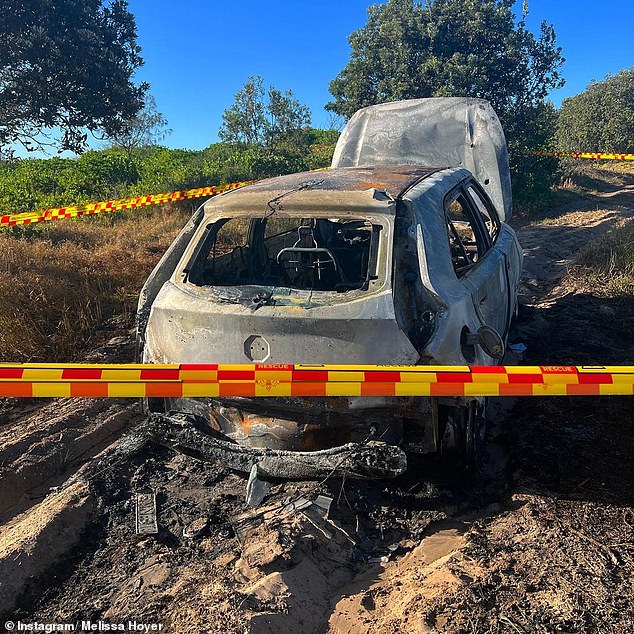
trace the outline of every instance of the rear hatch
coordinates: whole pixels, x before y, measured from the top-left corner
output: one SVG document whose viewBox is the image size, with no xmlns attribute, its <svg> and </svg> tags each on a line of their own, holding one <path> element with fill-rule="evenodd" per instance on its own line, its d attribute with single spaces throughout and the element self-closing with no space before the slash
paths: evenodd
<svg viewBox="0 0 634 634">
<path fill-rule="evenodd" d="M 165 284 L 154 301 L 146 335 L 146 353 L 153 362 L 219 363 L 400 364 L 416 363 L 418 355 L 396 322 L 391 286 L 393 217 L 389 215 L 333 213 L 337 215 L 311 214 L 276 214 L 269 217 L 243 215 L 205 219 L 170 281 Z"/>
<path fill-rule="evenodd" d="M 392 216 L 385 215 L 279 215 L 207 218 L 171 280 L 165 284 L 154 301 L 146 334 L 145 361 L 160 362 L 242 364 L 414 364 L 419 355 L 398 325 L 394 310 L 391 281 Z M 328 447 L 366 439 L 371 430 L 385 440 L 397 442 L 401 434 L 400 414 L 414 403 L 412 398 L 289 397 L 214 399 L 173 399 L 165 403 L 167 410 L 196 414 L 230 438 L 248 446 L 305 450 Z"/>
</svg>

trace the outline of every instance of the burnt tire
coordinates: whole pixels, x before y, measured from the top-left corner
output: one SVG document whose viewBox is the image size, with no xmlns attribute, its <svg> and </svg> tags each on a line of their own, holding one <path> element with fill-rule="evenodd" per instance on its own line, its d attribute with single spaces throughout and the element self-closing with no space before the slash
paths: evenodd
<svg viewBox="0 0 634 634">
<path fill-rule="evenodd" d="M 476 476 L 481 471 L 485 453 L 486 431 L 486 403 L 483 404 L 473 400 L 468 406 L 449 406 L 444 408 L 443 417 L 445 425 L 441 449 L 441 458 L 443 463 L 464 473 Z"/>
</svg>

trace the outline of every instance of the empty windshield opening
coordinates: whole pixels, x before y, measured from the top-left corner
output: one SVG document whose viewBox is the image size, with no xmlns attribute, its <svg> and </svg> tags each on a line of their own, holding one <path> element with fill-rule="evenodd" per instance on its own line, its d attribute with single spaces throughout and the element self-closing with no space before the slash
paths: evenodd
<svg viewBox="0 0 634 634">
<path fill-rule="evenodd" d="M 209 224 L 185 271 L 189 282 L 201 286 L 231 286 L 254 285 L 284 287 L 296 289 L 344 292 L 366 288 L 371 280 L 376 278 L 376 257 L 381 226 L 359 218 L 288 218 L 275 215 L 267 218 L 240 218 L 222 219 Z"/>
</svg>

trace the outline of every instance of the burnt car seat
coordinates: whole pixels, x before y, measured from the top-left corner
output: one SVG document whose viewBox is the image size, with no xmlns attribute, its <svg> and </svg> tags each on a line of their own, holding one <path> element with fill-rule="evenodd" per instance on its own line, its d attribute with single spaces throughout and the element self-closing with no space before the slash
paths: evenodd
<svg viewBox="0 0 634 634">
<path fill-rule="evenodd" d="M 299 225 L 298 230 L 298 239 L 292 246 L 281 249 L 277 254 L 276 261 L 282 265 L 285 277 L 290 286 L 304 289 L 327 290 L 335 290 L 335 285 L 344 282 L 340 267 L 331 251 L 327 248 L 318 246 L 314 233 L 314 225 L 312 221 L 310 225 Z"/>
</svg>

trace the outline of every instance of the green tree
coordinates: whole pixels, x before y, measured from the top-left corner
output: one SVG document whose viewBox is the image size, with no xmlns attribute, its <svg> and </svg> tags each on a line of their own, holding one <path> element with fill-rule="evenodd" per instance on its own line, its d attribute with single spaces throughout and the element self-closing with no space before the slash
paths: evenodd
<svg viewBox="0 0 634 634">
<path fill-rule="evenodd" d="M 136 41 L 135 17 L 128 11 L 126 0 L 102 1 L 98 0 L 0 0 L 0 148 L 0 156 L 13 156 L 11 147 L 18 142 L 30 151 L 51 144 L 62 150 L 82 151 L 86 147 L 87 133 L 100 131 L 108 135 L 118 132 L 142 107 L 147 84 L 135 85 L 132 80 L 133 72 L 143 64 Z"/>
<path fill-rule="evenodd" d="M 543 189 L 554 170 L 553 160 L 528 158 L 524 154 L 548 143 L 554 131 L 552 109 L 544 100 L 549 90 L 564 85 L 558 70 L 564 61 L 552 26 L 542 22 L 538 38 L 527 30 L 525 20 L 528 9 L 525 2 L 521 19 L 517 20 L 512 10 L 515 0 L 427 0 L 424 5 L 413 0 L 390 0 L 386 3 L 369 6 L 366 26 L 350 35 L 351 59 L 329 86 L 334 99 L 325 108 L 349 118 L 359 108 L 382 102 L 414 98 L 445 96 L 470 96 L 489 100 L 498 114 L 506 132 L 513 175 L 522 177 L 518 193 L 530 198 L 536 192 L 522 191 L 522 187 Z M 532 178 L 523 178 L 528 170 Z"/>
<path fill-rule="evenodd" d="M 220 140 L 230 143 L 260 144 L 266 147 L 290 150 L 297 150 L 307 143 L 310 126 L 310 110 L 295 98 L 291 90 L 281 92 L 272 86 L 265 92 L 262 77 L 249 77 L 241 90 L 236 93 L 234 104 L 222 114 L 223 123 L 219 131 Z"/>
<path fill-rule="evenodd" d="M 268 114 L 268 119 L 265 126 L 265 143 L 270 146 L 287 147 L 291 149 L 305 147 L 309 140 L 311 117 L 309 108 L 294 98 L 291 90 L 283 92 L 271 87 L 268 93 L 268 102 L 265 109 Z"/>
<path fill-rule="evenodd" d="M 223 122 L 219 132 L 220 140 L 230 143 L 244 143 L 251 144 L 263 142 L 266 123 L 263 81 L 261 77 L 249 77 L 240 91 L 236 92 L 234 104 L 229 109 L 225 110 L 222 116 Z"/>
<path fill-rule="evenodd" d="M 311 148 L 313 137 L 310 125 L 310 110 L 296 99 L 291 90 L 282 92 L 272 86 L 265 90 L 262 77 L 249 77 L 242 89 L 236 94 L 234 104 L 223 113 L 223 123 L 219 131 L 219 138 L 231 147 L 221 150 L 228 153 L 224 168 L 216 173 L 239 175 L 243 178 L 261 178 L 309 169 L 320 158 L 313 156 Z M 212 153 L 217 155 L 217 149 Z"/>
<path fill-rule="evenodd" d="M 145 105 L 139 113 L 124 123 L 124 127 L 120 131 L 112 133 L 109 137 L 111 147 L 123 149 L 128 157 L 132 158 L 134 150 L 144 147 L 156 145 L 173 131 L 167 127 L 167 119 L 157 109 L 154 97 L 148 95 L 145 100 Z"/>
<path fill-rule="evenodd" d="M 560 109 L 557 126 L 557 145 L 560 150 L 579 152 L 608 152 L 629 153 L 634 152 L 634 66 L 612 76 L 608 75 L 603 81 L 591 83 L 584 92 L 564 100 Z"/>
</svg>

